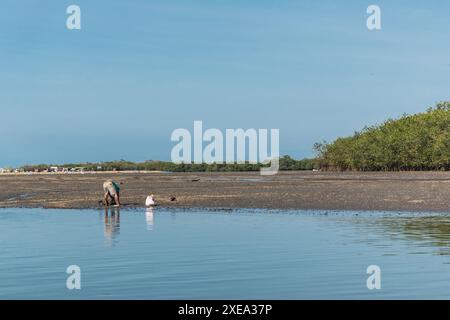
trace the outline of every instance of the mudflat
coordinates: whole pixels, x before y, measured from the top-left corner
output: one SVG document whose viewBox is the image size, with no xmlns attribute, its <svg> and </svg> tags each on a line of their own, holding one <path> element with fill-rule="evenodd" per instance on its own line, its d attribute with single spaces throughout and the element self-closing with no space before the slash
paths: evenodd
<svg viewBox="0 0 450 320">
<path fill-rule="evenodd" d="M 0 174 L 0 207 L 86 208 L 100 207 L 99 202 L 103 196 L 102 183 L 108 178 L 122 183 L 121 200 L 125 207 L 143 207 L 147 194 L 153 194 L 159 205 L 167 207 L 242 208 L 296 209 L 353 210 L 409 211 L 450 211 L 450 172 L 342 172 L 324 172 L 297 171 L 298 172 L 282 172 L 273 176 L 262 176 L 257 172 L 231 173 L 138 173 L 134 172 L 122 173 L 51 174 L 13 175 Z M 173 196 L 176 200 L 170 201 Z"/>
</svg>

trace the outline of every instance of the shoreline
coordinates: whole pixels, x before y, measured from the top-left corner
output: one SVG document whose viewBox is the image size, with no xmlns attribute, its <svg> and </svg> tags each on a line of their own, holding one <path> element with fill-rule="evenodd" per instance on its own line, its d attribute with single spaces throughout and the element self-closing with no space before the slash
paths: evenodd
<svg viewBox="0 0 450 320">
<path fill-rule="evenodd" d="M 134 208 L 144 208 L 145 196 L 153 193 L 160 208 L 229 210 L 238 209 L 309 210 L 423 212 L 450 213 L 450 172 L 333 172 L 283 171 L 274 176 L 262 176 L 257 172 L 166 173 L 162 172 L 115 172 L 64 174 L 51 173 L 27 174 L 0 174 L 0 208 L 102 209 L 98 202 L 103 197 L 102 182 L 110 178 L 123 183 L 121 197 L 123 209 Z M 171 196 L 176 197 L 176 201 L 170 201 Z"/>
<path fill-rule="evenodd" d="M 228 208 L 222 207 L 208 207 L 158 206 L 152 207 L 152 213 L 165 212 L 181 213 L 186 212 L 205 212 L 212 213 L 216 212 L 221 213 L 247 213 L 258 214 L 262 213 L 275 214 L 298 214 L 296 213 L 328 216 L 339 215 L 364 216 L 377 214 L 392 216 L 392 215 L 401 216 L 439 216 L 446 216 L 450 215 L 450 210 L 423 210 L 418 211 L 410 210 L 375 210 L 353 209 L 327 209 L 277 208 L 263 208 L 251 207 L 253 208 L 239 207 Z M 0 211 L 11 209 L 12 210 L 31 210 L 35 209 L 46 210 L 69 211 L 74 210 L 78 212 L 89 211 L 105 211 L 105 207 L 66 207 L 62 208 L 54 207 L 29 207 L 24 206 L 20 207 L 0 207 Z M 143 206 L 120 206 L 118 212 L 140 212 L 145 213 L 150 208 Z M 108 207 L 109 212 L 110 210 L 118 207 Z"/>
</svg>

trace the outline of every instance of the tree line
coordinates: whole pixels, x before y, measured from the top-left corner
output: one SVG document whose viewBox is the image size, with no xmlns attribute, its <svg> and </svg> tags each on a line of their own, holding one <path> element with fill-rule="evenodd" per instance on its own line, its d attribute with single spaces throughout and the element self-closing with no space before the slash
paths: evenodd
<svg viewBox="0 0 450 320">
<path fill-rule="evenodd" d="M 438 103 L 435 107 L 430 107 L 425 112 L 412 115 L 404 115 L 398 119 L 390 119 L 377 126 L 366 127 L 352 136 L 339 138 L 331 143 L 324 142 L 315 144 L 314 148 L 317 154 L 317 165 L 321 168 L 327 170 L 391 171 L 412 170 L 450 170 L 450 101 Z"/>
<path fill-rule="evenodd" d="M 209 164 L 204 163 L 200 164 L 188 163 L 177 164 L 172 162 L 157 161 L 134 162 L 123 160 L 95 163 L 72 163 L 60 165 L 50 165 L 46 164 L 34 165 L 27 165 L 20 168 L 21 171 L 31 172 L 38 171 L 47 171 L 56 166 L 60 171 L 64 168 L 69 169 L 81 169 L 87 171 L 158 171 L 181 172 L 213 172 L 258 171 L 263 167 L 268 165 L 257 164 L 245 163 L 221 164 L 217 163 Z M 289 156 L 282 156 L 279 161 L 279 170 L 312 170 L 314 167 L 314 159 L 308 159 L 308 158 L 297 160 Z"/>
</svg>

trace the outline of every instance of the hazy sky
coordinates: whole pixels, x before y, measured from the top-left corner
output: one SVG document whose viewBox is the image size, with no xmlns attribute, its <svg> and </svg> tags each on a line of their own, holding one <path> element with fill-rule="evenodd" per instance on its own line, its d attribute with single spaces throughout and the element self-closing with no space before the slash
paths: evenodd
<svg viewBox="0 0 450 320">
<path fill-rule="evenodd" d="M 2 0 L 0 13 L 0 166 L 50 162 L 54 163 L 127 159 L 137 161 L 152 159 L 169 160 L 174 143 L 170 141 L 171 132 L 178 127 L 192 129 L 194 120 L 202 120 L 206 128 L 279 128 L 281 153 L 300 157 L 311 156 L 314 142 L 351 134 L 366 125 L 379 123 L 387 118 L 421 111 L 438 101 L 450 99 L 450 5 L 448 1 L 329 1 L 199 0 L 195 1 L 103 0 Z M 371 4 L 380 5 L 382 12 L 382 31 L 369 31 L 366 27 L 366 9 Z M 66 29 L 66 8 L 72 4 L 80 5 L 82 12 L 82 30 Z"/>
</svg>

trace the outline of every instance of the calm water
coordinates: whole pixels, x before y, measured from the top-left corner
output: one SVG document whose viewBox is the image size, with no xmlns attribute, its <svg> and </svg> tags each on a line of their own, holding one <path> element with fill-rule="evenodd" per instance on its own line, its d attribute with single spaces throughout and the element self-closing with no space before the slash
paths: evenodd
<svg viewBox="0 0 450 320">
<path fill-rule="evenodd" d="M 157 209 L 150 213 L 145 210 L 126 210 L 106 215 L 103 210 L 0 209 L 0 298 L 117 299 L 285 299 L 336 298 L 364 299 L 397 298 L 450 298 L 450 217 L 443 215 L 396 213 L 315 212 L 311 211 L 281 212 L 256 210 L 252 211 L 173 211 Z M 368 290 L 366 286 L 366 267 L 377 264 L 381 269 L 382 290 Z M 77 264 L 81 269 L 81 290 L 67 290 L 66 285 L 66 267 Z"/>
</svg>

